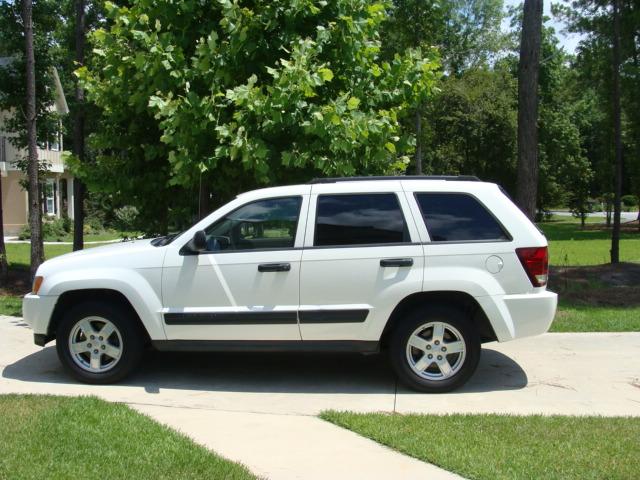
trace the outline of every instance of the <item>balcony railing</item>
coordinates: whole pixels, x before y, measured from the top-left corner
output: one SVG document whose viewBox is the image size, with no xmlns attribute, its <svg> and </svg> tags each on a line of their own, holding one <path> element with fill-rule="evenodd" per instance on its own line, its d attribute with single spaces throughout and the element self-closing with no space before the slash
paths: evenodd
<svg viewBox="0 0 640 480">
<path fill-rule="evenodd" d="M 26 150 L 16 148 L 10 143 L 8 138 L 2 137 L 0 140 L 0 167 L 3 171 L 12 170 L 18 170 L 17 161 L 27 156 Z M 59 151 L 37 148 L 38 161 L 47 163 L 47 169 L 52 172 L 61 173 L 64 171 L 64 164 L 62 156 L 62 151 Z"/>
</svg>

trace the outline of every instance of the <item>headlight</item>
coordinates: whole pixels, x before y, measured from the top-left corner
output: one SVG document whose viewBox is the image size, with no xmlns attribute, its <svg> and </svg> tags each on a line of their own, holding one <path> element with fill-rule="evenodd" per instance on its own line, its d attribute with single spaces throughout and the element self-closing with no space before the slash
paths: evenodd
<svg viewBox="0 0 640 480">
<path fill-rule="evenodd" d="M 41 276 L 36 276 L 34 279 L 32 287 L 32 293 L 34 294 L 38 294 L 40 288 L 43 281 L 43 277 Z"/>
</svg>

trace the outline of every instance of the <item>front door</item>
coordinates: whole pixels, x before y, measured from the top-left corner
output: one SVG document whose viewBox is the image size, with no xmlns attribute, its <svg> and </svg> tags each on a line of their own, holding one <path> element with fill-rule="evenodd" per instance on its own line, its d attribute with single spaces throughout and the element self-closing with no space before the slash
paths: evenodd
<svg viewBox="0 0 640 480">
<path fill-rule="evenodd" d="M 303 235 L 309 195 L 300 195 L 260 199 L 247 202 L 215 221 L 205 229 L 207 240 L 207 250 L 198 254 L 185 255 L 176 248 L 169 251 L 165 259 L 162 284 L 165 331 L 169 340 L 300 340 L 297 313 L 299 301 L 299 285 Z"/>
</svg>

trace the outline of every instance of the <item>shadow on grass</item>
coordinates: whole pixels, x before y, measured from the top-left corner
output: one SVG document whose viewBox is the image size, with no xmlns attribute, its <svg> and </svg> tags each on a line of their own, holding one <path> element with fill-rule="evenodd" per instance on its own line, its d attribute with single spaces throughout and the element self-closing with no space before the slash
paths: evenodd
<svg viewBox="0 0 640 480">
<path fill-rule="evenodd" d="M 143 387 L 148 394 L 155 394 L 162 390 L 173 389 L 214 392 L 364 394 L 393 393 L 396 387 L 396 381 L 386 356 L 382 354 L 366 356 L 357 354 L 279 353 L 173 353 L 148 350 L 143 361 L 135 374 L 118 385 Z M 518 363 L 501 353 L 490 349 L 484 349 L 478 369 L 470 381 L 461 389 L 453 393 L 480 392 L 521 389 L 527 385 L 527 376 Z M 50 346 L 25 357 L 4 368 L 3 377 L 32 383 L 78 384 L 62 368 L 56 355 L 55 347 Z M 87 386 L 87 393 L 91 393 L 91 386 Z"/>
</svg>

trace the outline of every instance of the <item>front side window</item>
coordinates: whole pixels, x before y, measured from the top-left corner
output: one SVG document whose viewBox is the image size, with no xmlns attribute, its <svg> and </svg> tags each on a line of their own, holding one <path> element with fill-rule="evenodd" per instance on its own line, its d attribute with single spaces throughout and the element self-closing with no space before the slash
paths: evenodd
<svg viewBox="0 0 640 480">
<path fill-rule="evenodd" d="M 293 248 L 302 199 L 298 197 L 283 197 L 256 201 L 245 205 L 235 210 L 213 224 L 205 230 L 207 241 L 207 251 L 236 251 Z"/>
<path fill-rule="evenodd" d="M 378 194 L 351 194 L 319 195 L 317 202 L 317 209 L 314 246 L 338 246 L 384 244 L 407 243 L 411 241 L 397 196 L 393 193 L 382 193 Z"/>
<path fill-rule="evenodd" d="M 459 193 L 417 193 L 416 197 L 429 235 L 432 242 L 489 241 L 507 241 L 511 238 L 495 218 L 477 199 L 470 195 Z"/>
</svg>

